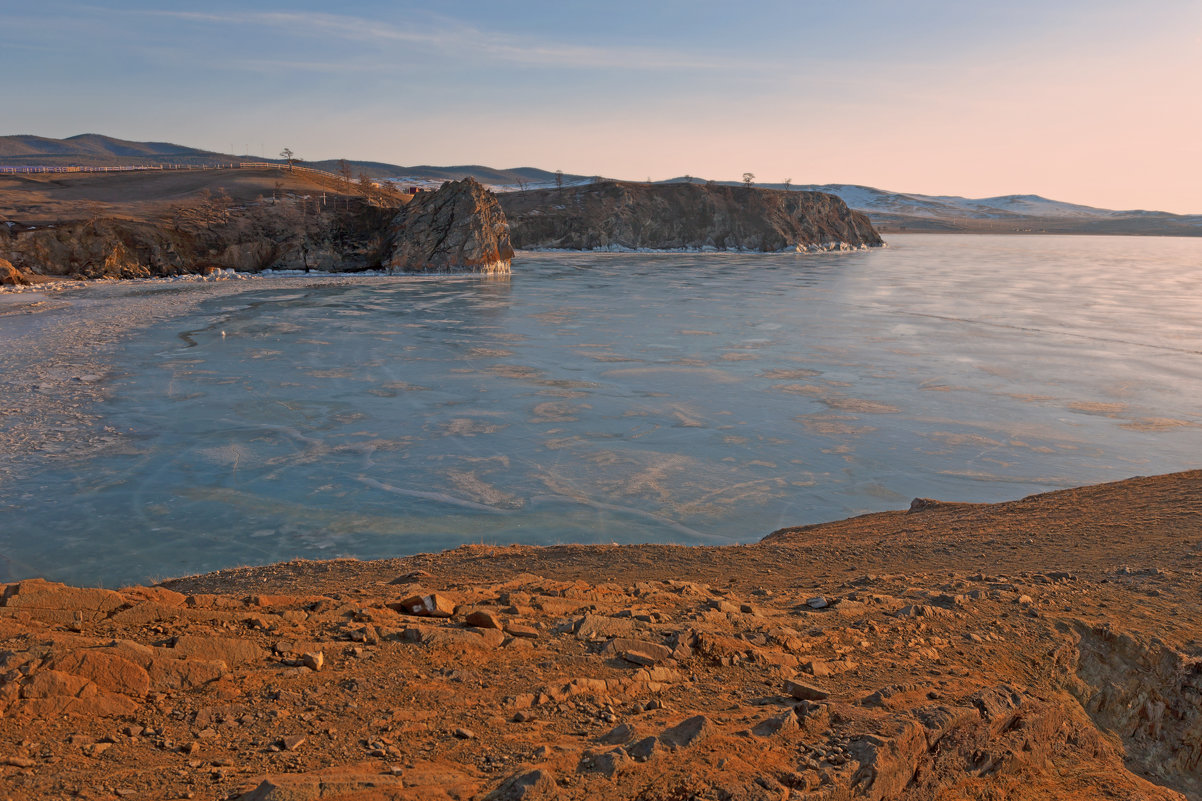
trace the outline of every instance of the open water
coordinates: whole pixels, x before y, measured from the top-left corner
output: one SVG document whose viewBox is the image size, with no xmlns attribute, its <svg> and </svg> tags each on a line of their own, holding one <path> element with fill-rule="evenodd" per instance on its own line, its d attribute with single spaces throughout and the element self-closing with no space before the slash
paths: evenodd
<svg viewBox="0 0 1202 801">
<path fill-rule="evenodd" d="M 0 488 L 0 580 L 32 575 L 110 585 L 292 558 L 379 557 L 442 549 L 464 543 L 669 542 L 699 544 L 751 542 L 777 528 L 905 507 L 913 496 L 996 502 L 1063 487 L 1197 467 L 1202 460 L 1202 239 L 908 235 L 874 252 L 819 255 L 652 254 L 519 254 L 512 278 L 447 277 L 386 279 L 300 290 L 260 285 L 240 295 L 210 300 L 189 316 L 137 334 L 121 352 L 105 422 L 124 434 L 125 449 L 72 463 L 33 464 L 20 480 Z"/>
</svg>

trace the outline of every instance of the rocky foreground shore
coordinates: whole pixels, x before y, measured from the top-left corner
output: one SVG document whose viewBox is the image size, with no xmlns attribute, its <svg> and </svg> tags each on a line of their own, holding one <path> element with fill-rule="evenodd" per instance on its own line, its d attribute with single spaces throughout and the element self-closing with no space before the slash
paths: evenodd
<svg viewBox="0 0 1202 801">
<path fill-rule="evenodd" d="M 1202 470 L 1052 493 L 994 506 L 917 501 L 911 509 L 779 532 L 754 545 L 723 548 L 656 546 L 473 547 L 388 561 L 300 562 L 231 571 L 116 591 L 23 580 L 0 589 L 0 798 L 240 799 L 258 801 L 314 799 L 891 799 L 1202 798 L 1202 577 Z"/>
</svg>

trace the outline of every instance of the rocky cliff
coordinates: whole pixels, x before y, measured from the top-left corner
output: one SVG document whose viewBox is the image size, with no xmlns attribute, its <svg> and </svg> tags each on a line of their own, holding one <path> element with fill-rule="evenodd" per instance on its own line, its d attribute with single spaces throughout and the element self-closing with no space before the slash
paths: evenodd
<svg viewBox="0 0 1202 801">
<path fill-rule="evenodd" d="M 473 180 L 448 183 L 436 192 L 420 195 L 407 205 L 382 206 L 356 198 L 290 194 L 238 204 L 220 192 L 144 217 L 112 213 L 59 221 L 52 225 L 0 224 L 0 258 L 12 263 L 14 283 L 23 274 L 92 278 L 145 278 L 207 272 L 217 268 L 256 273 L 267 269 L 344 272 L 384 269 L 411 272 L 508 272 L 512 254 L 504 215 L 494 197 Z"/>
<path fill-rule="evenodd" d="M 409 272 L 436 272 L 459 271 L 508 274 L 513 253 L 506 216 L 495 196 L 470 177 L 463 180 L 447 182 L 436 192 L 418 195 L 399 211 L 389 227 L 389 250 L 383 262 L 388 269 Z"/>
<path fill-rule="evenodd" d="M 687 249 L 776 252 L 789 250 L 808 251 L 851 249 L 884 244 L 866 216 L 850 210 L 840 198 L 819 192 L 789 192 L 749 187 L 714 186 L 684 183 L 656 185 L 607 181 L 576 187 L 519 192 L 501 195 L 501 204 L 510 223 L 512 241 L 516 248 L 547 248 L 580 250 Z"/>
<path fill-rule="evenodd" d="M 395 210 L 376 207 L 357 200 L 323 207 L 311 199 L 290 197 L 236 205 L 214 201 L 182 207 L 152 220 L 107 215 L 46 226 L 0 229 L 0 258 L 7 258 L 19 270 L 27 274 L 81 278 L 143 278 L 207 272 L 215 268 L 252 272 L 268 270 L 360 271 L 379 267 L 385 241 L 384 229 Z"/>
</svg>

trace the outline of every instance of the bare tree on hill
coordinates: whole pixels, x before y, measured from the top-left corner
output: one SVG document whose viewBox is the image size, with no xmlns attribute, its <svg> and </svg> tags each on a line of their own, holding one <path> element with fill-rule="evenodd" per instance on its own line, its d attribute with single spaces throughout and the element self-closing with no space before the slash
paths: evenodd
<svg viewBox="0 0 1202 801">
<path fill-rule="evenodd" d="M 293 151 L 290 148 L 286 147 L 280 152 L 280 158 L 285 160 L 288 164 L 289 170 L 292 170 L 294 162 L 297 160 Z"/>
<path fill-rule="evenodd" d="M 791 191 L 791 178 L 786 178 L 783 183 L 785 191 L 787 192 Z"/>
<path fill-rule="evenodd" d="M 555 170 L 555 181 L 557 188 L 562 188 L 564 180 L 564 174 L 562 170 Z"/>
<path fill-rule="evenodd" d="M 754 173 L 748 172 L 744 172 L 742 179 L 746 187 L 750 188 L 753 184 L 755 177 Z"/>
</svg>

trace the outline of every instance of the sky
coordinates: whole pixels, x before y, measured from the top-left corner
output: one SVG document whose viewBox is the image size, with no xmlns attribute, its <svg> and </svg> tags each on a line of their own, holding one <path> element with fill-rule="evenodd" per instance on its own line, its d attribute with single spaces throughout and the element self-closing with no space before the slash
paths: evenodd
<svg viewBox="0 0 1202 801">
<path fill-rule="evenodd" d="M 895 191 L 982 197 L 1027 193 L 1107 208 L 1202 213 L 1202 0 L 904 0 L 610 0 L 604 3 L 569 0 L 411 2 L 407 0 L 206 2 L 0 0 L 0 73 L 7 78 L 0 110 L 0 134 L 34 134 L 59 138 L 86 132 L 273 157 L 287 146 L 305 159 L 348 158 L 401 164 L 519 166 L 637 180 L 694 176 L 728 181 L 750 171 L 762 182 L 862 184 Z"/>
</svg>

